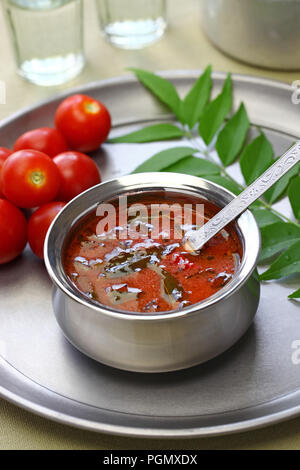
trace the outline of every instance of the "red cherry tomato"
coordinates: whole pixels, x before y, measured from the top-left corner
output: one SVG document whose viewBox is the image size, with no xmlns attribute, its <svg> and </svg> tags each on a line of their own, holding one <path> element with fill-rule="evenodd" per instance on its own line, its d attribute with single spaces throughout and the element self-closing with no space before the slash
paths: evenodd
<svg viewBox="0 0 300 470">
<path fill-rule="evenodd" d="M 2 190 L 6 198 L 18 206 L 24 208 L 31 208 L 36 207 L 53 200 L 58 192 L 60 184 L 60 175 L 57 167 L 51 158 L 41 152 L 34 150 L 22 150 L 12 154 L 4 163 L 2 170 Z"/>
<path fill-rule="evenodd" d="M 1 173 L 4 162 L 13 152 L 9 149 L 2 147 L 0 147 L 0 183 L 1 181 Z M 0 197 L 2 198 L 5 196 L 2 194 L 1 187 L 1 183 L 0 186 Z"/>
<path fill-rule="evenodd" d="M 0 159 L 4 161 L 6 159 L 13 153 L 13 151 L 9 149 L 4 147 L 0 147 Z"/>
<path fill-rule="evenodd" d="M 22 252 L 26 245 L 27 241 L 27 223 L 24 214 L 10 202 L 0 198 L 0 264 L 6 263 L 14 259 Z"/>
<path fill-rule="evenodd" d="M 99 101 L 85 95 L 77 94 L 67 98 L 61 103 L 57 109 L 55 117 L 55 124 L 57 128 L 64 136 L 72 149 L 82 152 L 89 152 L 97 149 L 105 140 L 111 128 L 111 120 L 110 115 L 106 107 Z"/>
<path fill-rule="evenodd" d="M 70 151 L 61 154 L 55 157 L 52 161 L 56 164 L 59 171 L 61 184 L 57 199 L 64 201 L 68 201 L 87 189 L 101 182 L 101 178 L 99 170 L 95 162 L 91 158 L 84 154 Z"/>
<path fill-rule="evenodd" d="M 66 141 L 62 134 L 56 129 L 46 127 L 40 128 L 29 131 L 21 135 L 16 141 L 14 145 L 14 151 L 18 151 L 24 149 L 30 149 L 37 150 L 44 153 L 50 157 L 54 157 L 58 154 L 68 150 L 68 146 Z"/>
<path fill-rule="evenodd" d="M 28 241 L 32 250 L 36 255 L 42 259 L 44 258 L 43 255 L 44 243 L 47 232 L 52 222 L 56 216 L 65 205 L 67 203 L 61 202 L 50 202 L 38 208 L 31 216 L 28 222 Z"/>
</svg>

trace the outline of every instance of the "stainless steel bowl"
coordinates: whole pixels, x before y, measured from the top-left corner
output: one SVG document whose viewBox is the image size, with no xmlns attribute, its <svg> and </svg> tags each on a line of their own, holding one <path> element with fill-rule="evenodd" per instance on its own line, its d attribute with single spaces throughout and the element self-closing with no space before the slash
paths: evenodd
<svg viewBox="0 0 300 470">
<path fill-rule="evenodd" d="M 244 62 L 269 68 L 293 70 L 300 69 L 300 31 L 299 27 L 300 7 L 300 0 L 201 0 L 201 15 L 202 25 L 210 40 L 218 47 L 230 55 Z"/>
<path fill-rule="evenodd" d="M 218 292 L 204 301 L 187 307 L 180 311 L 146 314 L 123 312 L 92 303 L 73 287 L 65 274 L 62 263 L 62 251 L 67 235 L 78 220 L 93 209 L 101 202 L 110 200 L 123 194 L 144 191 L 169 191 L 203 197 L 222 207 L 231 201 L 234 195 L 218 185 L 200 178 L 181 174 L 169 173 L 146 173 L 126 176 L 103 183 L 88 190 L 71 201 L 61 212 L 54 221 L 47 235 L 45 245 L 45 261 L 48 272 L 55 285 L 53 304 L 57 321 L 69 341 L 81 351 L 99 362 L 121 369 L 143 372 L 164 372 L 186 368 L 206 361 L 220 354 L 234 344 L 245 332 L 251 323 L 258 307 L 260 292 L 260 287 L 254 272 L 260 249 L 260 233 L 253 215 L 248 211 L 238 218 L 237 225 L 243 246 L 243 256 L 239 270 L 230 282 Z"/>
</svg>

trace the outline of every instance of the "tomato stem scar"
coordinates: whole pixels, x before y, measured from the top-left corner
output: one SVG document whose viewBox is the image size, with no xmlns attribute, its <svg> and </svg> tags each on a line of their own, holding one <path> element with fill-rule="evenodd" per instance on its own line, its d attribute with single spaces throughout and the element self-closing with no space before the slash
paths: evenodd
<svg viewBox="0 0 300 470">
<path fill-rule="evenodd" d="M 39 170 L 34 170 L 36 171 L 31 172 L 29 176 L 29 181 L 35 185 L 37 186 L 41 186 L 43 185 L 45 181 L 45 177 L 44 173 Z"/>
<path fill-rule="evenodd" d="M 84 105 L 84 109 L 87 113 L 91 114 L 95 114 L 99 113 L 100 109 L 100 105 L 98 103 L 94 102 L 85 102 Z"/>
</svg>

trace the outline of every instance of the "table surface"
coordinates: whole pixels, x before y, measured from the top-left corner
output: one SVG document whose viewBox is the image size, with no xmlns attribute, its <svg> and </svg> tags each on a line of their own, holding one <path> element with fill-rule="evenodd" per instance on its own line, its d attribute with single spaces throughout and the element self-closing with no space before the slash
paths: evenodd
<svg viewBox="0 0 300 470">
<path fill-rule="evenodd" d="M 152 70 L 201 69 L 211 64 L 214 71 L 227 71 L 262 76 L 291 83 L 300 77 L 300 72 L 273 71 L 252 67 L 229 58 L 213 47 L 201 30 L 200 21 L 199 0 L 187 0 L 180 2 L 168 0 L 168 13 L 169 27 L 164 37 L 154 45 L 137 51 L 128 51 L 115 48 L 106 42 L 99 33 L 93 0 L 85 0 L 85 45 L 87 60 L 87 65 L 79 77 L 63 86 L 46 88 L 33 85 L 22 80 L 16 73 L 9 38 L 5 27 L 2 12 L 0 8 L 0 79 L 6 82 L 6 104 L 0 104 L 0 120 L 25 106 L 30 105 L 71 87 L 88 82 L 126 74 L 126 67 L 137 67 Z M 273 449 L 300 449 L 300 418 L 259 430 L 244 433 L 211 438 L 180 440 L 162 440 L 126 438 L 83 431 L 59 424 L 34 415 L 0 399 L 0 449 L 104 449 L 108 450 L 121 449 Z"/>
</svg>

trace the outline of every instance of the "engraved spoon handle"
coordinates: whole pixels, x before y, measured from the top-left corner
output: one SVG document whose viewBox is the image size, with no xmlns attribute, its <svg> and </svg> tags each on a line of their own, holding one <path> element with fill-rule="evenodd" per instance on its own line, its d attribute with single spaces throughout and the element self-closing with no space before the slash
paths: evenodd
<svg viewBox="0 0 300 470">
<path fill-rule="evenodd" d="M 215 235 L 229 223 L 242 213 L 256 200 L 260 197 L 275 183 L 281 178 L 295 165 L 300 161 L 300 141 L 298 141 L 257 179 L 240 194 L 227 205 L 198 230 L 191 231 L 186 234 L 186 248 L 192 251 L 198 250 Z"/>
</svg>

